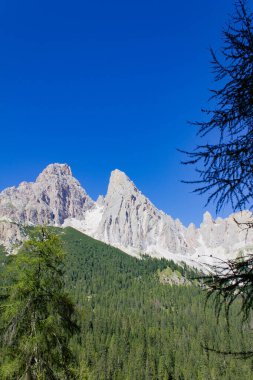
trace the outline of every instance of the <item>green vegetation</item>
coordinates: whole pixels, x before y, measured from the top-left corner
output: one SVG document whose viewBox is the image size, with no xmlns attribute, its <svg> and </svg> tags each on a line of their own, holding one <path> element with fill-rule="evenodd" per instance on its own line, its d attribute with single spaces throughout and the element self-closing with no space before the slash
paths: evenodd
<svg viewBox="0 0 253 380">
<path fill-rule="evenodd" d="M 5 250 L 3 246 L 1 244 L 0 247 L 0 256 L 2 260 L 3 254 L 5 257 Z"/>
<path fill-rule="evenodd" d="M 2 274 L 4 273 L 5 268 L 5 264 L 6 264 L 8 260 L 8 256 L 7 258 L 4 247 L 1 244 L 0 247 L 0 278 L 2 278 Z"/>
<path fill-rule="evenodd" d="M 161 274 L 182 276 L 188 280 L 196 276 L 195 272 L 185 266 L 179 266 L 172 262 L 145 257 L 141 260 L 127 255 L 119 250 L 88 237 L 71 228 L 54 229 L 62 238 L 64 248 L 67 253 L 65 257 L 65 286 L 76 304 L 78 311 L 80 333 L 72 338 L 71 347 L 79 363 L 77 378 L 84 380 L 193 380 L 219 379 L 248 380 L 253 379 L 252 366 L 252 359 L 240 361 L 233 357 L 221 355 L 205 350 L 205 346 L 230 350 L 236 349 L 247 350 L 251 345 L 252 337 L 249 329 L 238 317 L 239 306 L 236 302 L 231 309 L 230 331 L 228 331 L 225 316 L 221 315 L 218 326 L 212 305 L 208 303 L 205 310 L 206 294 L 196 282 L 188 286 L 165 285 L 161 283 L 159 278 Z"/>
<path fill-rule="evenodd" d="M 131 257 L 114 248 L 86 236 L 68 227 L 62 236 L 67 253 L 66 260 L 66 284 L 77 304 L 80 312 L 81 336 L 73 341 L 73 346 L 81 364 L 82 379 L 95 380 L 140 380 L 144 379 L 179 380 L 234 379 L 233 380 L 253 379 L 252 361 L 239 361 L 233 357 L 220 355 L 205 350 L 203 346 L 233 350 L 239 347 L 244 350 L 251 347 L 252 338 L 247 326 L 243 325 L 236 314 L 240 305 L 235 305 L 231 310 L 230 333 L 228 331 L 225 317 L 221 315 L 218 327 L 211 302 L 204 311 L 206 296 L 199 286 L 187 286 L 165 285 L 160 283 L 158 273 L 170 267 L 173 272 L 177 271 L 187 278 L 195 277 L 197 273 L 165 260 L 157 260 L 146 257 L 142 260 Z"/>
<path fill-rule="evenodd" d="M 43 227 L 33 229 L 31 238 L 24 243 L 18 254 L 8 257 L 8 263 L 2 272 L 1 301 L 0 334 L 0 375 L 1 379 L 53 380 L 74 379 L 72 368 L 74 359 L 69 347 L 69 339 L 77 329 L 77 324 L 73 321 L 74 313 L 74 305 L 65 292 L 64 287 L 64 278 L 62 268 L 64 257 L 61 241 L 57 235 L 53 234 Z"/>
<path fill-rule="evenodd" d="M 161 271 L 159 269 L 158 274 L 160 283 L 164 284 L 177 285 L 198 285 L 198 281 L 196 279 L 192 278 L 188 279 L 183 276 L 182 273 L 177 270 L 174 270 L 174 271 L 169 267 L 168 267 Z"/>
</svg>

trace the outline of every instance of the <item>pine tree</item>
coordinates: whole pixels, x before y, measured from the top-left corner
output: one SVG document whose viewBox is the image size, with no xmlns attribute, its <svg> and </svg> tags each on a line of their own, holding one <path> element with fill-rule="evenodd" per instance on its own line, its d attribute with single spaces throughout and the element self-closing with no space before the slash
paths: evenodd
<svg viewBox="0 0 253 380">
<path fill-rule="evenodd" d="M 69 340 L 78 328 L 74 320 L 75 314 L 74 305 L 64 290 L 64 279 L 63 264 L 64 254 L 59 236 L 42 227 L 38 227 L 32 233 L 30 239 L 23 244 L 17 255 L 12 255 L 9 262 L 6 266 L 4 273 L 3 285 L 1 289 L 0 340 L 0 379 L 24 379 L 28 380 L 39 379 L 44 380 L 71 379 L 75 377 L 73 373 L 74 363 L 74 358 L 69 347 Z"/>
</svg>

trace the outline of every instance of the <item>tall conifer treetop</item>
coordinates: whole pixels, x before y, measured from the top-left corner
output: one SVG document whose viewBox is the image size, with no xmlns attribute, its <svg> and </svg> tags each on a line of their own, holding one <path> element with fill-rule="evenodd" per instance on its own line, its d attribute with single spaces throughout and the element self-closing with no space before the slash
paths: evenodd
<svg viewBox="0 0 253 380">
<path fill-rule="evenodd" d="M 72 302 L 64 290 L 63 271 L 63 264 L 64 254 L 59 237 L 43 227 L 38 227 L 32 233 L 30 239 L 23 244 L 18 254 L 10 257 L 4 272 L 4 283 L 1 289 L 1 317 L 0 322 L 1 344 L 0 367 L 1 379 L 45 379 L 50 380 L 75 378 L 72 372 L 74 361 L 69 345 L 69 339 L 77 330 L 77 326 L 74 320 L 75 310 Z"/>
</svg>

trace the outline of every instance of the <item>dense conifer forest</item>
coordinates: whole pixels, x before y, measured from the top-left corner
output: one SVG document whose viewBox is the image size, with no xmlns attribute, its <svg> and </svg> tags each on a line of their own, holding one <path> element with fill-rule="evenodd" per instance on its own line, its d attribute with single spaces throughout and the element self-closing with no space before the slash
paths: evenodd
<svg viewBox="0 0 253 380">
<path fill-rule="evenodd" d="M 252 341 L 252 333 L 247 325 L 243 325 L 238 315 L 239 305 L 234 305 L 231 311 L 230 326 L 229 332 L 225 317 L 222 314 L 217 325 L 213 304 L 209 301 L 205 308 L 206 294 L 198 283 L 191 281 L 191 285 L 169 285 L 161 283 L 161 272 L 176 273 L 188 279 L 196 278 L 196 272 L 184 266 L 180 266 L 170 261 L 145 257 L 141 260 L 127 255 L 119 250 L 88 237 L 71 228 L 60 230 L 66 253 L 65 262 L 65 285 L 77 306 L 80 331 L 71 342 L 72 349 L 78 360 L 77 378 L 84 380 L 146 380 L 150 379 L 169 380 L 186 380 L 227 379 L 240 380 L 253 379 L 253 359 L 239 360 L 232 356 L 215 353 L 205 347 L 226 351 L 246 351 L 250 349 Z M 8 259 L 1 248 L 0 273 L 4 268 L 4 262 Z"/>
<path fill-rule="evenodd" d="M 186 277 L 191 278 L 197 276 L 193 271 L 164 260 L 157 260 L 146 257 L 142 260 L 131 257 L 114 248 L 83 235 L 68 227 L 63 235 L 67 253 L 66 262 L 66 284 L 79 307 L 82 334 L 73 344 L 80 361 L 83 365 L 83 379 L 87 373 L 87 379 L 137 380 L 146 379 L 172 380 L 241 379 L 253 379 L 252 360 L 241 361 L 232 357 L 216 354 L 205 350 L 203 346 L 213 347 L 220 350 L 248 350 L 252 343 L 252 335 L 247 326 L 242 326 L 235 307 L 230 322 L 230 331 L 228 331 L 225 317 L 221 315 L 218 326 L 212 303 L 208 303 L 205 309 L 206 293 L 197 285 L 186 286 L 166 285 L 159 283 L 159 272 L 168 267 L 179 272 Z"/>
</svg>

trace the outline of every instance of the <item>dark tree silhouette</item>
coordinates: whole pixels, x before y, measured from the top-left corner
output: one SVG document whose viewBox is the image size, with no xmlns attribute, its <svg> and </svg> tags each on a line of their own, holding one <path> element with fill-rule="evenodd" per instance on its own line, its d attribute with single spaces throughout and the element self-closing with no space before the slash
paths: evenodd
<svg viewBox="0 0 253 380">
<path fill-rule="evenodd" d="M 201 138 L 216 137 L 216 143 L 197 146 L 193 152 L 183 152 L 188 155 L 188 159 L 182 163 L 195 165 L 197 171 L 199 175 L 199 180 L 190 182 L 195 184 L 195 192 L 201 194 L 207 194 L 207 204 L 214 201 L 218 212 L 226 203 L 231 204 L 234 211 L 239 211 L 245 208 L 252 210 L 253 206 L 252 200 L 253 196 L 253 13 L 249 10 L 247 1 L 241 0 L 235 3 L 235 12 L 229 25 L 223 33 L 223 45 L 220 60 L 212 49 L 211 52 L 213 69 L 218 89 L 211 90 L 212 94 L 210 102 L 215 108 L 202 110 L 206 117 L 206 121 L 193 123 L 198 127 L 198 134 Z M 249 320 L 253 302 L 253 252 L 235 260 L 231 260 L 213 268 L 214 274 L 205 279 L 210 294 L 214 295 L 218 314 L 223 304 L 228 312 L 232 303 L 239 298 L 241 302 L 241 311 L 245 320 Z M 240 228 L 252 228 L 253 224 L 250 220 Z"/>
<path fill-rule="evenodd" d="M 213 71 L 215 75 L 215 81 L 219 83 L 220 87 L 211 91 L 212 95 L 210 100 L 215 102 L 216 106 L 214 109 L 206 109 L 202 110 L 207 116 L 207 121 L 192 123 L 198 126 L 198 135 L 202 137 L 214 132 L 219 134 L 217 144 L 208 144 L 197 146 L 194 152 L 187 152 L 189 159 L 183 163 L 196 165 L 200 177 L 200 181 L 193 181 L 198 185 L 194 192 L 201 194 L 208 193 L 208 202 L 215 201 L 218 212 L 225 203 L 231 203 L 235 210 L 240 210 L 247 206 L 252 209 L 253 179 L 253 14 L 247 10 L 245 2 L 241 0 L 235 4 L 235 13 L 229 26 L 224 32 L 224 46 L 221 52 L 221 60 L 219 60 L 213 50 L 211 50 Z"/>
</svg>

